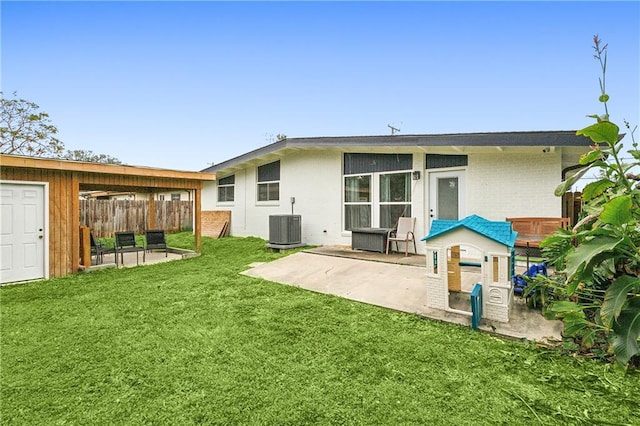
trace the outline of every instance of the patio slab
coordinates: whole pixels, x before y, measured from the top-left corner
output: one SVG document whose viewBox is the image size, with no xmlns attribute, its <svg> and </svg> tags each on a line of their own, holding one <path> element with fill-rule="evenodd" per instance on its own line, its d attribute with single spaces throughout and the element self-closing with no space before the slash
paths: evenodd
<svg viewBox="0 0 640 426">
<path fill-rule="evenodd" d="M 148 252 L 147 251 L 144 262 L 142 252 L 138 252 L 139 262 L 136 261 L 136 252 L 123 253 L 124 258 L 122 263 L 119 262 L 119 267 L 123 268 L 161 263 L 178 260 L 199 255 L 197 253 L 189 250 L 177 249 L 170 248 L 165 258 L 165 252 L 156 251 Z M 85 272 L 108 268 L 115 268 L 115 254 L 110 253 L 108 254 L 104 254 L 103 261 L 99 264 L 93 264 L 89 267 L 84 269 Z M 92 257 L 92 262 L 95 262 L 95 257 Z"/>
<path fill-rule="evenodd" d="M 349 256 L 328 255 L 326 249 L 321 255 L 316 248 L 290 255 L 272 262 L 254 265 L 242 274 L 322 293 L 335 295 L 344 298 L 400 311 L 411 313 L 438 320 L 470 326 L 471 317 L 426 307 L 425 267 L 416 265 L 418 260 L 424 261 L 424 256 L 417 255 L 409 256 L 416 264 L 394 263 L 394 259 L 377 253 L 378 258 L 385 258 L 386 261 L 375 261 L 376 257 L 367 252 L 360 253 L 369 260 L 360 259 L 353 253 Z M 546 320 L 538 311 L 527 308 L 523 300 L 516 297 L 510 315 L 510 323 L 505 323 L 483 320 L 480 325 L 481 330 L 514 338 L 542 342 L 556 341 L 561 339 L 562 325 L 560 321 Z M 403 254 L 398 256 L 407 259 Z"/>
</svg>

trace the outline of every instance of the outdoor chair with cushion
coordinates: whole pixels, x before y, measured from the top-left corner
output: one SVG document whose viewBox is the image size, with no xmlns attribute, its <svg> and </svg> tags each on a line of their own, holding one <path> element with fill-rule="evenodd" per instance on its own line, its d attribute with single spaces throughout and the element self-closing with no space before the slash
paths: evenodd
<svg viewBox="0 0 640 426">
<path fill-rule="evenodd" d="M 96 264 L 102 264 L 104 259 L 104 254 L 114 253 L 114 247 L 109 245 L 106 243 L 99 240 L 95 238 L 92 232 L 90 232 L 90 246 L 91 244 L 90 250 L 91 256 L 96 256 Z"/>
<path fill-rule="evenodd" d="M 132 252 L 136 252 L 136 260 L 139 265 L 139 258 L 138 253 L 141 252 L 143 253 L 143 263 L 146 260 L 144 247 L 137 245 L 134 233 L 126 231 L 128 232 L 115 232 L 115 243 L 116 265 L 118 265 L 118 254 L 120 254 L 120 263 L 124 263 L 123 257 L 124 253 Z"/>
<path fill-rule="evenodd" d="M 167 257 L 168 253 L 164 230 L 146 230 L 145 233 L 145 247 L 146 251 L 150 252 L 154 249 L 162 249 L 165 253 L 165 257 Z"/>
<path fill-rule="evenodd" d="M 415 217 L 400 217 L 398 223 L 397 229 L 389 232 L 389 235 L 387 239 L 386 254 L 389 254 L 391 243 L 396 242 L 396 251 L 398 251 L 398 242 L 405 242 L 405 256 L 408 256 L 408 252 L 409 242 L 413 242 L 414 248 L 414 253 L 417 253 L 414 231 L 416 219 Z"/>
</svg>

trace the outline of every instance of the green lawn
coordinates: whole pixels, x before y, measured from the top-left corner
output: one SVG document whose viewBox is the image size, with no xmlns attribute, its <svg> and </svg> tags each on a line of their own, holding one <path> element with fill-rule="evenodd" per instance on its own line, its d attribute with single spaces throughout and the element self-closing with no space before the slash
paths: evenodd
<svg viewBox="0 0 640 426">
<path fill-rule="evenodd" d="M 0 288 L 1 368 L 1 424 L 223 424 L 286 425 L 317 424 L 419 424 L 640 424 L 640 373 L 624 373 L 595 361 L 577 359 L 527 344 L 503 339 L 457 326 L 239 275 L 251 262 L 272 260 L 282 255 L 266 252 L 263 240 L 253 238 L 203 239 L 203 256 L 188 260 L 116 270 L 112 269 L 30 284 Z M 184 244 L 191 240 L 183 235 L 169 235 L 169 244 Z"/>
</svg>

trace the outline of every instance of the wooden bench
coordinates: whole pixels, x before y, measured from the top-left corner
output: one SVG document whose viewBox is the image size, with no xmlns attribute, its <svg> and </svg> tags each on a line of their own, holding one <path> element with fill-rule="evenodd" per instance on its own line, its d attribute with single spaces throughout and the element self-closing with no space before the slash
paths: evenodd
<svg viewBox="0 0 640 426">
<path fill-rule="evenodd" d="M 530 248 L 539 248 L 542 240 L 556 232 L 558 228 L 567 229 L 569 226 L 569 218 L 537 217 L 517 217 L 513 218 L 506 218 L 506 221 L 511 222 L 513 230 L 518 233 L 515 243 L 515 247 L 526 248 L 527 268 L 529 267 L 529 252 Z"/>
</svg>

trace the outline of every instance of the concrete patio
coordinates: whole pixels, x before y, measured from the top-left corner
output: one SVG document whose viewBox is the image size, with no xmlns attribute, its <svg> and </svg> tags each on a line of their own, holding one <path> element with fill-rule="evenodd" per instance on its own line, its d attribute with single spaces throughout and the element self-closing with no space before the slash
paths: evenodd
<svg viewBox="0 0 640 426">
<path fill-rule="evenodd" d="M 143 252 L 138 252 L 138 261 L 136 258 L 136 252 L 123 253 L 123 262 L 118 261 L 118 268 L 124 268 L 161 263 L 178 260 L 191 257 L 198 256 L 198 253 L 188 250 L 172 248 L 170 247 L 165 255 L 165 251 L 158 251 L 146 252 L 143 262 Z M 108 268 L 116 268 L 115 253 L 103 254 L 103 261 L 96 264 L 95 256 L 92 256 L 92 265 L 84 269 L 84 272 L 88 272 Z"/>
<path fill-rule="evenodd" d="M 384 254 L 355 250 L 342 246 L 330 246 L 309 249 L 268 263 L 255 264 L 243 274 L 326 294 L 330 294 L 361 302 L 419 315 L 438 320 L 469 326 L 471 322 L 471 316 L 426 307 L 425 270 L 425 257 L 420 255 L 411 255 L 405 258 L 404 253 Z M 529 309 L 521 298 L 515 297 L 511 311 L 509 323 L 482 320 L 479 328 L 484 331 L 514 338 L 542 342 L 553 342 L 561 339 L 562 325 L 560 321 L 548 321 L 536 310 Z M 469 272 L 463 288 L 470 287 L 475 279 L 473 272 Z M 525 269 L 521 266 L 518 273 Z"/>
</svg>

